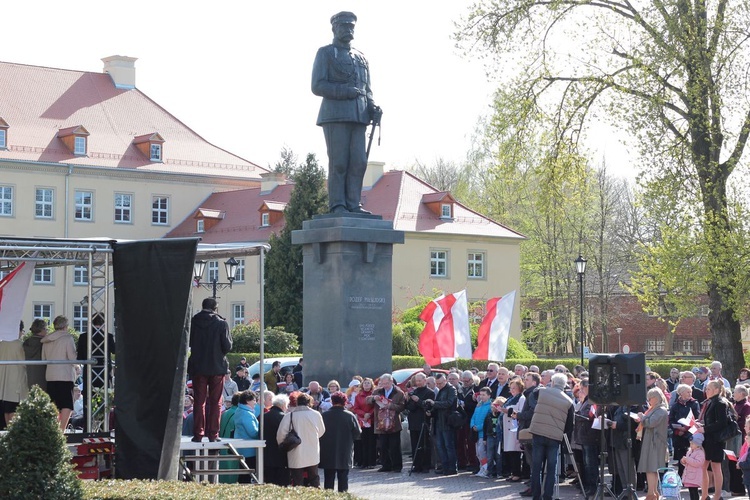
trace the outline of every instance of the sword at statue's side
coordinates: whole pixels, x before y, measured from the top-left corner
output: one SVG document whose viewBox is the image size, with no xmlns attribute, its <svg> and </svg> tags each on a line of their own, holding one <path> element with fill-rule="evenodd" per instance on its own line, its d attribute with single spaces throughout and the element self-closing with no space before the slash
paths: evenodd
<svg viewBox="0 0 750 500">
<path fill-rule="evenodd" d="M 368 143 L 366 151 L 366 157 L 369 161 L 369 156 L 374 137 L 375 132 L 375 128 L 378 127 L 379 134 L 378 139 L 378 145 L 380 145 L 380 141 L 381 119 L 383 114 L 382 110 L 379 106 L 375 106 L 372 111 L 372 122 L 371 120 L 372 128 L 369 137 Z"/>
</svg>

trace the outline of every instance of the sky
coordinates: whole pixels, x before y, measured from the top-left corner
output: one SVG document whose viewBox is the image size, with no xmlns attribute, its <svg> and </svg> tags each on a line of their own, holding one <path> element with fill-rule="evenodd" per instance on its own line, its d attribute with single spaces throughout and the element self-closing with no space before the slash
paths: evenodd
<svg viewBox="0 0 750 500">
<path fill-rule="evenodd" d="M 187 0 L 179 2 L 132 0 L 128 2 L 80 0 L 74 4 L 50 0 L 3 3 L 3 34 L 6 41 L 0 54 L 1 61 L 75 70 L 102 72 L 101 58 L 113 55 L 136 57 L 136 87 L 208 141 L 261 166 L 270 168 L 278 161 L 283 147 L 293 150 L 302 161 L 307 153 L 315 153 L 322 166 L 327 163 L 322 129 L 315 125 L 320 99 L 310 91 L 311 70 L 317 48 L 332 42 L 330 15 L 343 10 L 353 11 L 358 17 L 353 46 L 365 54 L 370 64 L 374 101 L 384 109 L 380 147 L 376 139 L 369 159 L 386 162 L 386 169 L 406 169 L 418 161 L 429 166 L 439 159 L 461 163 L 466 157 L 480 117 L 489 114 L 492 94 L 498 83 L 489 81 L 481 61 L 463 58 L 451 38 L 456 20 L 467 13 L 471 3 L 457 0 L 361 1 L 322 0 L 252 1 L 229 0 L 210 2 Z M 621 147 L 608 138 L 597 150 L 609 156 Z"/>
</svg>

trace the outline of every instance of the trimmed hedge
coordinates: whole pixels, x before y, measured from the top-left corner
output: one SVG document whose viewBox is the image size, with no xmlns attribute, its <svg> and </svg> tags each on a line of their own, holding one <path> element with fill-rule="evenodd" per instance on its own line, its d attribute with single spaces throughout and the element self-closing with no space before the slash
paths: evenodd
<svg viewBox="0 0 750 500">
<path fill-rule="evenodd" d="M 156 499 L 191 500 L 195 499 L 224 500 L 246 499 L 267 500 L 283 498 L 304 500 L 329 499 L 356 499 L 360 498 L 347 493 L 340 493 L 329 490 L 299 487 L 287 488 L 271 485 L 216 484 L 174 481 L 121 480 L 104 480 L 100 481 L 83 481 L 84 499 L 119 500 L 152 500 Z"/>
<path fill-rule="evenodd" d="M 512 370 L 516 364 L 522 364 L 526 366 L 535 365 L 539 367 L 541 371 L 554 368 L 557 364 L 562 364 L 571 370 L 580 363 L 580 358 L 520 358 L 516 359 L 507 359 L 502 365 Z M 651 360 L 647 359 L 646 364 L 649 369 L 658 373 L 664 378 L 668 378 L 671 367 L 676 367 L 681 371 L 689 370 L 697 366 L 708 366 L 711 360 L 671 360 L 667 359 Z M 465 370 L 475 367 L 482 371 L 486 369 L 489 360 L 459 359 L 455 361 L 435 366 L 435 368 L 449 369 L 455 366 L 461 370 Z M 400 356 L 394 355 L 392 359 L 393 370 L 408 368 L 422 367 L 425 362 L 423 356 Z M 229 353 L 227 357 L 232 368 L 239 363 L 240 357 L 244 355 L 247 359 L 248 363 L 252 364 L 259 360 L 259 353 Z M 267 354 L 266 358 L 277 357 L 302 357 L 302 353 L 287 353 L 283 354 Z M 588 368 L 588 359 L 584 364 Z"/>
</svg>

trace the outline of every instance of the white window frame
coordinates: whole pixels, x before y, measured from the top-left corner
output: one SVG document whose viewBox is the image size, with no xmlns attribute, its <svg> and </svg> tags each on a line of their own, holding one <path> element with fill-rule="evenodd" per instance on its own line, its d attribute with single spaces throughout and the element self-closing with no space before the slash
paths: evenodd
<svg viewBox="0 0 750 500">
<path fill-rule="evenodd" d="M 451 219 L 452 217 L 452 205 L 448 203 L 442 203 L 441 206 L 441 218 Z"/>
<path fill-rule="evenodd" d="M 169 196 L 155 195 L 152 198 L 152 202 L 151 221 L 152 225 L 169 225 Z"/>
<path fill-rule="evenodd" d="M 240 302 L 238 303 L 233 303 L 231 307 L 232 307 L 232 327 L 240 324 L 244 324 L 245 320 L 245 302 Z"/>
<path fill-rule="evenodd" d="M 682 351 L 687 352 L 693 352 L 694 348 L 694 344 L 693 340 L 683 340 L 682 343 Z"/>
<path fill-rule="evenodd" d="M 14 214 L 14 202 L 13 198 L 14 194 L 14 187 L 9 185 L 0 185 L 0 216 L 8 217 L 12 217 Z"/>
<path fill-rule="evenodd" d="M 149 148 L 150 154 L 150 161 L 162 162 L 162 144 L 157 144 L 151 143 Z"/>
<path fill-rule="evenodd" d="M 93 221 L 93 215 L 94 191 L 75 190 L 75 214 L 74 219 L 77 221 L 82 221 L 86 222 Z M 88 201 L 84 198 L 89 197 Z"/>
<path fill-rule="evenodd" d="M 71 326 L 80 333 L 83 333 L 87 331 L 88 323 L 88 304 L 73 303 L 73 310 L 72 322 Z"/>
<path fill-rule="evenodd" d="M 205 231 L 205 221 L 202 219 L 200 219 L 196 221 L 196 232 L 199 233 L 204 233 Z"/>
<path fill-rule="evenodd" d="M 89 274 L 87 266 L 75 265 L 73 272 L 73 282 L 74 286 L 79 286 L 88 285 Z"/>
<path fill-rule="evenodd" d="M 467 255 L 467 279 L 485 279 L 486 277 L 485 270 L 486 272 L 486 252 L 482 251 L 469 251 Z M 477 268 L 481 269 L 479 273 L 476 272 Z M 480 256 L 479 260 L 476 256 Z"/>
<path fill-rule="evenodd" d="M 133 194 L 129 193 L 115 192 L 114 197 L 114 222 L 118 224 L 132 224 L 133 222 L 132 212 L 133 208 Z M 127 199 L 127 204 L 123 202 Z"/>
<path fill-rule="evenodd" d="M 74 136 L 74 155 L 86 155 L 87 143 L 86 137 L 82 136 Z"/>
<path fill-rule="evenodd" d="M 54 270 L 51 268 L 36 267 L 34 271 L 34 284 L 45 285 L 54 285 Z"/>
<path fill-rule="evenodd" d="M 219 261 L 213 260 L 208 262 L 207 266 L 208 272 L 207 277 L 208 275 L 208 282 L 212 284 L 214 280 L 215 281 L 219 282 L 220 277 L 219 276 Z"/>
<path fill-rule="evenodd" d="M 0 149 L 7 149 L 7 130 L 5 129 L 0 129 Z"/>
<path fill-rule="evenodd" d="M 33 319 L 42 319 L 46 320 L 50 325 L 54 317 L 54 303 L 33 303 Z"/>
<path fill-rule="evenodd" d="M 237 259 L 238 265 L 236 270 L 235 279 L 234 283 L 244 283 L 246 279 L 246 263 L 245 259 Z"/>
<path fill-rule="evenodd" d="M 711 341 L 708 339 L 701 339 L 700 342 L 700 352 L 710 352 L 711 346 Z"/>
<path fill-rule="evenodd" d="M 35 188 L 35 218 L 40 219 L 54 219 L 54 189 L 50 188 Z"/>
<path fill-rule="evenodd" d="M 646 352 L 656 352 L 656 340 L 652 339 L 648 339 L 646 342 Z"/>
<path fill-rule="evenodd" d="M 430 278 L 449 278 L 449 262 L 450 252 L 445 249 L 430 249 Z M 440 269 L 442 263 L 442 273 Z"/>
<path fill-rule="evenodd" d="M 261 215 L 261 227 L 266 227 L 270 225 L 270 214 L 267 212 L 263 212 Z"/>
</svg>

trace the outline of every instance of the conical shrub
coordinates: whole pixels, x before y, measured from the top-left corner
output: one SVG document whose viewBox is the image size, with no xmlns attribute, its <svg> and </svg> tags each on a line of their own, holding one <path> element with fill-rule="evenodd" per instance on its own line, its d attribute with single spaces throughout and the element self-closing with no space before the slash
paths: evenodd
<svg viewBox="0 0 750 500">
<path fill-rule="evenodd" d="M 7 499 L 83 499 L 82 487 L 71 462 L 71 454 L 67 448 L 64 436 L 60 429 L 57 417 L 57 410 L 46 393 L 34 385 L 27 399 L 19 404 L 16 415 L 10 425 L 7 433 L 0 441 L 0 498 Z"/>
</svg>

